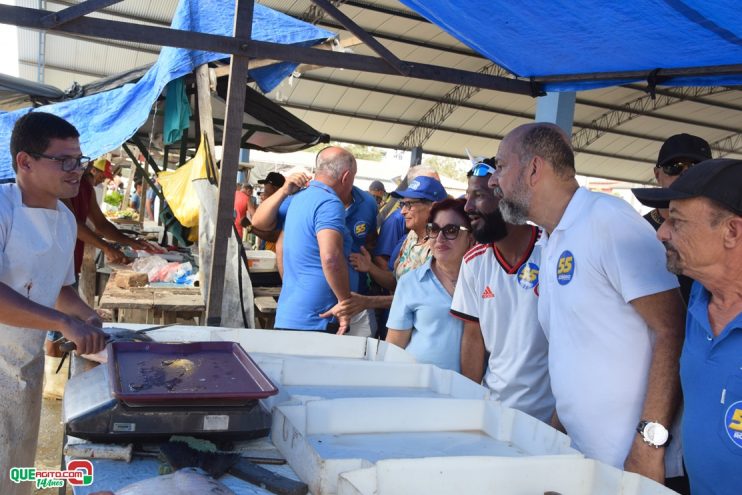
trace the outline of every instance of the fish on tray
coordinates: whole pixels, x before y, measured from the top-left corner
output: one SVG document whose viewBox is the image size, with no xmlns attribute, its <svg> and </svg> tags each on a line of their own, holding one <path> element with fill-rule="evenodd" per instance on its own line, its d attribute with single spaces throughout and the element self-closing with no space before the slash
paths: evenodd
<svg viewBox="0 0 742 495">
<path fill-rule="evenodd" d="M 233 491 L 218 481 L 210 477 L 202 470 L 195 468 L 184 468 L 169 475 L 159 476 L 134 483 L 116 491 L 114 495 L 138 495 L 167 494 L 190 495 L 235 495 Z"/>
<path fill-rule="evenodd" d="M 133 330 L 113 327 L 105 328 L 105 330 L 109 336 L 107 342 L 149 342 L 153 340 L 141 330 L 137 331 Z M 108 358 L 107 348 L 104 349 L 94 354 L 85 354 L 80 356 L 88 360 L 104 364 L 107 362 Z"/>
</svg>

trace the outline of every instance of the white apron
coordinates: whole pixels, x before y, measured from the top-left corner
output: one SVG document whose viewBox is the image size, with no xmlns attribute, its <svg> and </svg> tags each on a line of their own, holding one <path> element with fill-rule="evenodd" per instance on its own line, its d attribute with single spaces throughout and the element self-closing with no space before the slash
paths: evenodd
<svg viewBox="0 0 742 495">
<path fill-rule="evenodd" d="M 29 495 L 35 487 L 33 482 L 23 482 L 16 484 L 9 480 L 9 468 L 14 467 L 32 467 L 34 463 L 40 418 L 44 361 L 43 344 L 46 331 L 14 327 L 0 324 L 0 423 L 0 495 Z M 21 294 L 40 304 L 53 307 L 68 274 L 68 260 L 72 260 L 74 244 L 74 229 L 71 240 L 69 222 L 63 217 L 70 212 L 36 208 L 23 207 L 20 190 L 15 185 L 10 190 L 13 206 L 13 222 L 6 240 L 0 272 L 0 281 Z M 58 202 L 58 209 L 66 208 Z"/>
</svg>

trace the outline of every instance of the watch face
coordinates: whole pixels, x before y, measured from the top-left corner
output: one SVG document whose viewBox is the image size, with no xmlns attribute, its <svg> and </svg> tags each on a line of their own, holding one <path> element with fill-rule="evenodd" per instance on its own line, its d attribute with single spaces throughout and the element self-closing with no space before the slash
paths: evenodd
<svg viewBox="0 0 742 495">
<path fill-rule="evenodd" d="M 660 446 L 665 444 L 669 438 L 669 434 L 666 428 L 660 424 L 655 422 L 650 422 L 644 427 L 643 434 L 646 439 L 653 444 Z"/>
</svg>

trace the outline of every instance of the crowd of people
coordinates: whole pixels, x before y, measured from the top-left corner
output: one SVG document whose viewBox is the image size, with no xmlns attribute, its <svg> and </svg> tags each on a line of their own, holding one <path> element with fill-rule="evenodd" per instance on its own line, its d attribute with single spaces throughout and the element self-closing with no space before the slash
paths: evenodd
<svg viewBox="0 0 742 495">
<path fill-rule="evenodd" d="M 237 192 L 235 227 L 255 234 L 276 251 L 283 282 L 276 315 L 276 329 L 378 337 L 406 349 L 419 361 L 452 370 L 488 387 L 495 398 L 569 434 L 575 447 L 589 457 L 646 476 L 685 494 L 734 494 L 742 483 L 742 283 L 742 160 L 711 159 L 710 147 L 702 138 L 685 134 L 670 137 L 661 148 L 654 173 L 661 188 L 634 189 L 637 199 L 653 209 L 644 219 L 624 200 L 578 187 L 570 138 L 557 126 L 543 123 L 518 126 L 501 141 L 495 157 L 475 164 L 469 172 L 466 196 L 451 199 L 433 170 L 413 166 L 403 185 L 388 195 L 382 183 L 373 183 L 367 193 L 354 185 L 358 165 L 352 153 L 333 145 L 318 152 L 314 176 L 298 172 L 287 177 L 273 172 L 259 182 L 265 190 L 258 205 L 250 185 Z M 92 189 L 111 172 L 105 161 L 92 164 L 81 154 L 77 129 L 54 115 L 35 111 L 17 120 L 10 143 L 17 183 L 0 185 L 0 324 L 7 336 L 0 350 L 0 383 L 6 398 L 0 405 L 0 464 L 32 465 L 38 431 L 44 331 L 58 331 L 84 354 L 102 350 L 106 339 L 99 316 L 79 298 L 74 286 L 79 269 L 77 249 L 85 242 L 100 247 L 109 259 L 118 258 L 109 240 L 137 248 L 147 247 L 115 230 L 101 214 Z M 0 492 L 14 493 L 4 471 Z"/>
<path fill-rule="evenodd" d="M 683 134 L 670 137 L 660 149 L 654 173 L 660 188 L 634 190 L 638 199 L 653 208 L 644 218 L 623 199 L 578 187 L 570 138 L 554 124 L 530 124 L 516 128 L 503 139 L 494 158 L 480 161 L 469 170 L 466 196 L 458 199 L 449 197 L 434 171 L 412 166 L 406 184 L 389 194 L 378 180 L 365 193 L 352 185 L 357 168 L 354 157 L 342 148 L 330 147 L 318 153 L 315 177 L 296 173 L 251 215 L 253 228 L 275 233 L 285 246 L 279 251 L 284 282 L 277 309 L 276 328 L 374 336 L 407 349 L 419 361 L 455 371 L 488 387 L 496 398 L 569 434 L 575 447 L 589 457 L 657 480 L 683 494 L 732 493 L 742 480 L 738 464 L 742 450 L 742 264 L 742 161 L 711 159 L 710 145 L 700 137 Z"/>
</svg>

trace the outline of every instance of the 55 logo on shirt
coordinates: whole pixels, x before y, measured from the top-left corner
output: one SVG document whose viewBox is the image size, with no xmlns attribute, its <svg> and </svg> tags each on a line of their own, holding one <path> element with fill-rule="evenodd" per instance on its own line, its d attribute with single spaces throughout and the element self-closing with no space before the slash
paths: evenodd
<svg viewBox="0 0 742 495">
<path fill-rule="evenodd" d="M 575 267 L 575 260 L 573 254 L 569 251 L 565 249 L 560 256 L 557 266 L 557 280 L 560 285 L 566 285 L 571 282 L 574 275 Z"/>
<path fill-rule="evenodd" d="M 726 412 L 724 423 L 729 437 L 736 446 L 742 448 L 742 401 L 738 401 L 730 405 Z"/>
<path fill-rule="evenodd" d="M 539 266 L 534 263 L 528 261 L 521 266 L 517 273 L 517 280 L 519 285 L 526 290 L 534 288 L 538 285 Z"/>
</svg>

